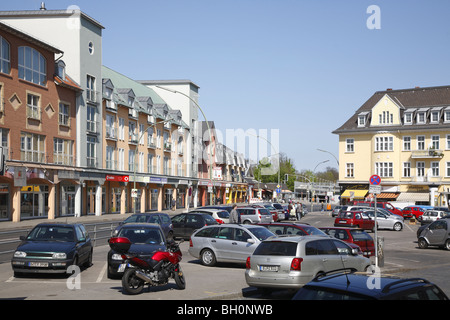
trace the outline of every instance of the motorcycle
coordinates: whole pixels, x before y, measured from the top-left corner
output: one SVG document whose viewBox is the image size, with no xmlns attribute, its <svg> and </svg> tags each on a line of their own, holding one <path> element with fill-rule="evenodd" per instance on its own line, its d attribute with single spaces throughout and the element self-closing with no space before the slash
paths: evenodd
<svg viewBox="0 0 450 320">
<path fill-rule="evenodd" d="M 122 287 L 124 292 L 131 295 L 140 294 L 147 283 L 151 286 L 161 286 L 167 284 L 172 277 L 179 289 L 185 289 L 186 284 L 184 275 L 179 264 L 182 258 L 182 254 L 179 245 L 183 240 L 177 244 L 173 239 L 168 242 L 166 251 L 157 251 L 149 258 L 144 258 L 136 254 L 128 252 L 131 246 L 131 242 L 128 238 L 118 237 L 114 237 L 109 240 L 109 244 L 112 249 L 122 255 L 122 258 L 127 266 L 122 277 Z"/>
</svg>

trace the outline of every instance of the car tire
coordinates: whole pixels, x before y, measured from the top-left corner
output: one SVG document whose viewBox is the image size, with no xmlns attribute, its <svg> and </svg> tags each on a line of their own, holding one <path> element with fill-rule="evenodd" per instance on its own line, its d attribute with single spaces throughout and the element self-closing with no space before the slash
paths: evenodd
<svg viewBox="0 0 450 320">
<path fill-rule="evenodd" d="M 446 250 L 450 250 L 450 239 L 447 239 L 445 243 L 444 247 Z"/>
<path fill-rule="evenodd" d="M 418 238 L 418 242 L 419 248 L 424 249 L 428 248 L 428 244 L 426 240 L 424 238 L 420 238 L 419 240 Z"/>
<path fill-rule="evenodd" d="M 206 266 L 214 266 L 216 263 L 216 258 L 214 252 L 210 249 L 203 249 L 201 253 L 201 263 Z"/>
<path fill-rule="evenodd" d="M 400 222 L 396 222 L 393 227 L 393 230 L 396 231 L 401 231 L 402 229 L 402 224 Z"/>
</svg>

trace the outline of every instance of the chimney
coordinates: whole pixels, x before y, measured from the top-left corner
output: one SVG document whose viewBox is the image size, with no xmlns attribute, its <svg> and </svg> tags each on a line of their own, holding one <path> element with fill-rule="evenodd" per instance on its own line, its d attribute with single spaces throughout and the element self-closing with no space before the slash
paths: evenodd
<svg viewBox="0 0 450 320">
<path fill-rule="evenodd" d="M 45 7 L 45 3 L 43 2 L 41 2 L 41 5 L 40 10 L 42 10 L 40 11 L 47 10 Z"/>
<path fill-rule="evenodd" d="M 392 88 L 387 88 L 386 92 L 387 91 L 392 91 Z"/>
</svg>

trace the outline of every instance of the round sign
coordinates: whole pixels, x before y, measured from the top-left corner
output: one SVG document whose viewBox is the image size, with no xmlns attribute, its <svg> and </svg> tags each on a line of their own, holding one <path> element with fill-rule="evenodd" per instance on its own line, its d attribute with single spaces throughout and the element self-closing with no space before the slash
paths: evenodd
<svg viewBox="0 0 450 320">
<path fill-rule="evenodd" d="M 371 185 L 379 185 L 381 182 L 381 178 L 377 175 L 373 175 L 369 178 L 371 179 L 369 180 Z"/>
</svg>

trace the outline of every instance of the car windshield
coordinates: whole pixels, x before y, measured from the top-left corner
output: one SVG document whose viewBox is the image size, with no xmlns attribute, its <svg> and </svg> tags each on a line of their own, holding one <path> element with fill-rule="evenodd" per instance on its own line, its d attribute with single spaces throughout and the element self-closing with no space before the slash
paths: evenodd
<svg viewBox="0 0 450 320">
<path fill-rule="evenodd" d="M 251 228 L 247 229 L 259 240 L 262 241 L 272 236 L 275 236 L 275 234 L 274 234 L 264 227 L 260 227 L 256 228 Z"/>
<path fill-rule="evenodd" d="M 271 215 L 271 213 L 266 209 L 261 209 L 263 208 L 259 209 L 259 213 L 262 215 Z"/>
<path fill-rule="evenodd" d="M 282 211 L 283 208 L 280 204 L 276 203 L 274 203 L 273 206 L 274 207 L 277 209 L 281 209 Z"/>
<path fill-rule="evenodd" d="M 73 227 L 69 226 L 36 226 L 30 233 L 27 238 L 27 240 L 36 241 L 53 241 L 74 242 L 74 231 Z"/>
<path fill-rule="evenodd" d="M 326 236 L 326 233 L 320 230 L 315 227 L 311 226 L 302 226 L 302 227 L 308 234 L 309 235 L 321 235 Z"/>
<path fill-rule="evenodd" d="M 218 211 L 217 214 L 219 218 L 221 218 L 228 219 L 229 217 L 229 212 L 225 210 L 223 211 Z"/>
<path fill-rule="evenodd" d="M 373 240 L 369 234 L 362 230 L 352 230 L 350 231 L 352 235 L 352 236 L 355 241 L 373 241 Z"/>
<path fill-rule="evenodd" d="M 155 228 L 137 227 L 131 227 L 129 228 L 122 228 L 119 232 L 118 237 L 124 237 L 130 239 L 131 243 L 142 244 L 159 244 L 164 242 L 163 239 L 164 239 L 159 229 Z"/>
<path fill-rule="evenodd" d="M 275 241 L 269 241 L 267 242 L 263 242 L 254 250 L 254 255 L 261 255 L 282 256 L 295 256 L 297 249 L 297 243 L 293 242 Z"/>
</svg>

